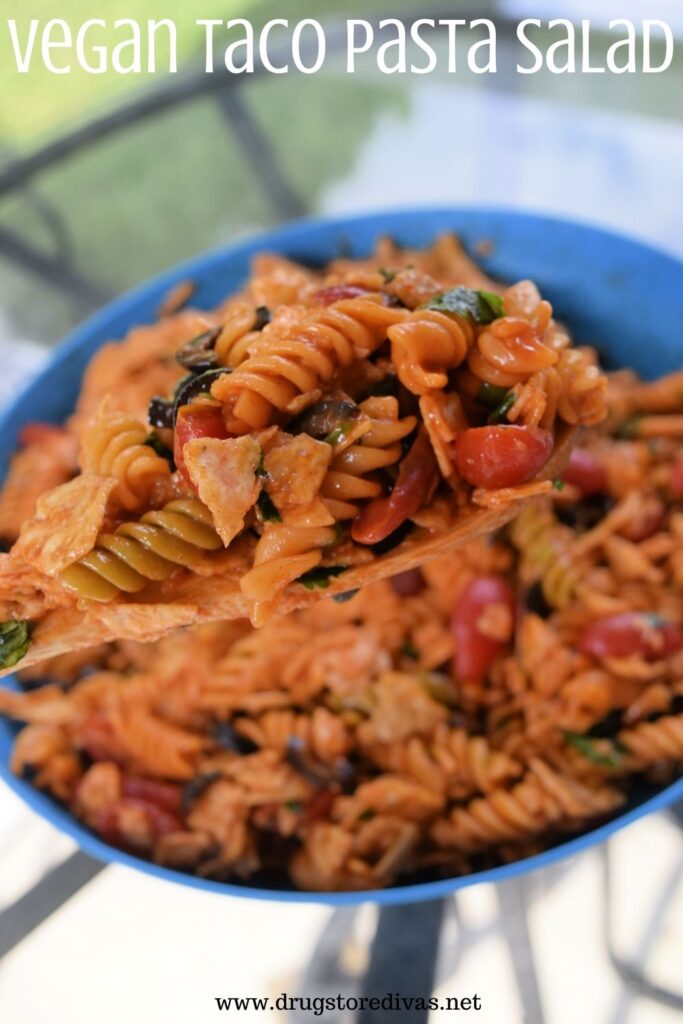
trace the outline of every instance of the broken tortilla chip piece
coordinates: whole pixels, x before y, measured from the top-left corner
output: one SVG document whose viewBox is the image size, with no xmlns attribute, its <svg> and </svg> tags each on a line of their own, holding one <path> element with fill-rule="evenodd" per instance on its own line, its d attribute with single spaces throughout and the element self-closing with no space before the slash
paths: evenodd
<svg viewBox="0 0 683 1024">
<path fill-rule="evenodd" d="M 19 538 L 12 550 L 12 558 L 26 562 L 45 575 L 54 576 L 92 550 L 103 524 L 109 499 L 117 484 L 116 479 L 89 475 L 79 476 L 40 497 L 37 503 L 35 515 L 22 527 Z"/>
<path fill-rule="evenodd" d="M 252 437 L 244 436 L 222 440 L 211 438 L 200 438 L 189 441 L 182 450 L 185 465 L 200 498 L 212 513 L 215 528 L 226 547 L 243 528 L 245 516 L 257 500 L 262 484 L 256 473 L 262 458 L 261 445 Z"/>
<path fill-rule="evenodd" d="M 283 434 L 264 456 L 264 467 L 266 474 L 265 488 L 274 505 L 281 514 L 300 509 L 309 509 L 318 495 L 329 466 L 332 454 L 332 446 L 324 441 L 318 441 L 305 434 L 290 436 Z"/>
</svg>

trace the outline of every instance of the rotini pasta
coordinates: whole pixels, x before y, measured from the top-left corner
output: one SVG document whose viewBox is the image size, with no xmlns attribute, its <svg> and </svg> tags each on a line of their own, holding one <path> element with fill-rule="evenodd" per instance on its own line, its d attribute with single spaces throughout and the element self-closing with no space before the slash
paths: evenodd
<svg viewBox="0 0 683 1024">
<path fill-rule="evenodd" d="M 564 486 L 524 512 L 508 530 L 335 602 L 320 602 L 252 629 L 245 623 L 207 624 L 161 640 L 156 647 L 120 643 L 40 670 L 58 680 L 20 692 L 0 691 L 0 713 L 26 723 L 15 744 L 12 769 L 53 795 L 106 841 L 131 848 L 163 865 L 217 879 L 247 878 L 257 872 L 282 873 L 302 889 L 353 891 L 465 872 L 535 850 L 619 812 L 635 777 L 641 786 L 659 785 L 679 772 L 683 763 L 683 606 L 680 595 L 683 528 L 680 452 L 665 423 L 657 436 L 623 439 L 622 413 L 612 412 L 610 427 L 586 432 L 565 473 Z M 356 448 L 371 457 L 351 483 L 396 470 L 398 450 L 412 436 L 414 413 L 402 415 L 399 398 L 375 395 L 368 399 L 342 398 L 346 428 L 329 440 L 285 441 L 275 428 L 262 434 L 264 493 L 281 500 L 279 471 L 294 451 L 315 471 L 315 487 L 304 473 L 283 513 L 303 510 L 296 526 L 277 520 L 264 500 L 250 528 L 259 532 L 252 585 L 266 604 L 282 581 L 304 576 L 315 587 L 336 549 L 336 524 L 306 525 L 321 509 L 307 503 L 332 473 L 359 468 L 339 459 Z M 335 407 L 315 408 L 306 422 L 317 436 L 327 434 Z M 338 496 L 323 499 L 328 517 L 346 523 Z M 214 540 L 208 513 L 196 499 L 187 499 Z M 10 646 L 23 642 L 18 630 L 4 634 Z M 344 491 L 349 507 L 368 499 Z"/>
<path fill-rule="evenodd" d="M 209 511 L 197 499 L 185 498 L 171 501 L 160 510 L 145 513 L 138 522 L 124 523 L 113 532 L 101 534 L 93 551 L 63 571 L 61 578 L 64 586 L 91 600 L 107 601 L 120 592 L 137 593 L 151 580 L 163 581 L 178 567 L 190 568 L 208 551 L 219 550 L 221 542 L 214 529 Z"/>
<path fill-rule="evenodd" d="M 28 518 L 8 561 L 18 575 L 25 560 L 38 571 L 29 595 L 4 592 L 0 573 L 0 603 L 34 623 L 29 659 L 39 658 L 41 637 L 62 634 L 64 647 L 76 643 L 55 621 L 66 612 L 104 621 L 94 602 L 115 604 L 105 636 L 139 636 L 124 607 L 129 595 L 141 594 L 141 603 L 187 608 L 188 616 L 246 617 L 259 624 L 269 615 L 309 603 L 318 591 L 338 592 L 387 574 L 390 564 L 412 566 L 505 523 L 535 496 L 546 494 L 563 466 L 579 426 L 597 424 L 606 414 L 605 381 L 590 350 L 572 348 L 567 330 L 553 319 L 551 305 L 528 280 L 504 289 L 476 269 L 454 238 L 443 238 L 425 252 L 403 251 L 385 240 L 367 260 L 339 260 L 315 271 L 275 254 L 260 254 L 245 285 L 211 312 L 167 311 L 157 325 L 136 328 L 123 343 L 104 349 L 88 372 L 77 415 L 68 426 L 80 443 L 81 477 L 100 487 L 99 527 L 75 530 L 62 508 Z M 575 568 L 557 577 L 560 555 L 541 568 L 545 586 L 563 601 L 570 595 Z M 138 417 L 138 398 L 144 391 L 149 398 L 148 425 Z M 164 379 L 165 393 L 148 395 L 153 382 Z M 50 560 L 40 556 L 41 541 L 54 555 Z M 112 394 L 102 378 L 111 372 Z M 84 625 L 82 643 L 92 635 Z"/>
<path fill-rule="evenodd" d="M 323 311 L 302 316 L 302 323 L 265 330 L 248 357 L 233 374 L 220 379 L 212 388 L 213 397 L 225 403 L 229 411 L 228 428 L 239 433 L 269 425 L 275 412 L 295 415 L 322 396 L 322 386 L 329 383 L 338 371 L 370 355 L 386 339 L 388 327 L 404 318 L 401 311 L 383 305 L 379 296 L 363 298 L 341 299 Z"/>
<path fill-rule="evenodd" d="M 82 472 L 117 478 L 117 486 L 111 497 L 125 509 L 131 511 L 149 502 L 155 485 L 170 476 L 170 468 L 167 460 L 146 443 L 149 437 L 149 430 L 133 418 L 124 414 L 102 412 L 84 436 L 80 457 Z"/>
</svg>

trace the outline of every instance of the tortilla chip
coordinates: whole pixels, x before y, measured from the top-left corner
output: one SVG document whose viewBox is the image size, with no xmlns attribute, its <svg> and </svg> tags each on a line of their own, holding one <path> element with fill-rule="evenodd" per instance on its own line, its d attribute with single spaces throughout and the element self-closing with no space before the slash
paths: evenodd
<svg viewBox="0 0 683 1024">
<path fill-rule="evenodd" d="M 262 457 L 262 448 L 253 437 L 244 436 L 222 440 L 211 438 L 198 438 L 188 442 L 183 449 L 185 465 L 202 501 L 207 505 L 213 516 L 215 528 L 226 547 L 243 528 L 246 514 L 256 503 L 262 484 L 256 473 Z"/>
<path fill-rule="evenodd" d="M 292 437 L 283 437 L 278 444 L 271 447 L 264 457 L 264 468 L 266 472 L 265 489 L 281 515 L 297 509 L 309 509 L 318 495 L 329 466 L 333 452 L 333 446 L 323 441 L 318 441 L 305 434 Z"/>
<path fill-rule="evenodd" d="M 19 538 L 12 551 L 12 556 L 29 564 L 45 575 L 56 575 L 93 549 L 105 517 L 108 500 L 118 482 L 113 478 L 106 478 L 88 474 L 77 477 L 42 496 L 37 503 L 35 516 L 23 526 Z"/>
</svg>

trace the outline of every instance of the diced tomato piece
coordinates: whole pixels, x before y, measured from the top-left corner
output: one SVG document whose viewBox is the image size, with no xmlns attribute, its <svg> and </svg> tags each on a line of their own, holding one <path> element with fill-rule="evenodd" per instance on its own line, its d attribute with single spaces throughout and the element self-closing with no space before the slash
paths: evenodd
<svg viewBox="0 0 683 1024">
<path fill-rule="evenodd" d="M 577 487 L 585 497 L 605 492 L 608 486 L 607 475 L 603 464 L 593 453 L 583 448 L 575 448 L 571 454 L 569 462 L 562 476 L 562 480 L 566 483 Z"/>
<path fill-rule="evenodd" d="M 390 496 L 378 498 L 369 503 L 352 522 L 351 533 L 354 541 L 368 545 L 379 543 L 391 534 L 422 506 L 429 497 L 438 479 L 437 463 L 426 431 L 422 427 L 411 448 L 400 464 L 397 478 Z"/>
<path fill-rule="evenodd" d="M 474 578 L 460 596 L 453 611 L 451 626 L 454 645 L 454 673 L 458 682 L 479 684 L 484 682 L 495 657 L 505 648 L 506 643 L 481 633 L 480 624 L 485 610 L 492 605 L 501 605 L 508 609 L 513 625 L 515 614 L 515 598 L 513 590 L 504 578 L 492 574 Z"/>
<path fill-rule="evenodd" d="M 174 433 L 174 460 L 177 468 L 188 485 L 196 492 L 195 486 L 190 478 L 186 468 L 183 453 L 184 446 L 191 440 L 207 437 L 224 439 L 229 436 L 222 415 L 220 406 L 202 402 L 192 404 L 182 406 L 178 412 Z"/>
<path fill-rule="evenodd" d="M 142 778 L 135 776 L 127 775 L 123 777 L 122 788 L 123 796 L 153 804 L 166 811 L 173 814 L 179 814 L 181 803 L 181 789 L 178 785 L 158 780 Z"/>
<path fill-rule="evenodd" d="M 419 567 L 402 572 L 392 577 L 390 581 L 393 589 L 398 596 L 407 597 L 417 595 L 425 588 L 425 581 L 422 573 Z"/>
<path fill-rule="evenodd" d="M 310 822 L 327 817 L 339 792 L 338 788 L 334 789 L 328 788 L 319 789 L 313 796 L 306 806 L 304 817 L 305 822 Z"/>
<path fill-rule="evenodd" d="M 32 422 L 24 425 L 21 429 L 19 435 L 19 445 L 22 447 L 29 447 L 50 438 L 62 437 L 66 432 L 63 427 L 51 424 L 39 422 Z"/>
<path fill-rule="evenodd" d="M 136 809 L 143 812 L 153 839 L 177 831 L 183 831 L 183 823 L 179 817 L 146 800 L 129 797 L 124 797 L 100 811 L 94 824 L 95 830 L 108 844 L 133 852 L 140 846 L 122 831 L 121 817 L 127 809 Z"/>
<path fill-rule="evenodd" d="M 358 286 L 346 285 L 337 285 L 321 289 L 315 293 L 315 298 L 326 306 L 342 300 L 355 298 L 368 293 L 367 289 Z"/>
<path fill-rule="evenodd" d="M 147 814 L 149 825 L 155 837 L 182 830 L 183 824 L 180 818 L 157 805 L 156 803 L 141 799 L 127 798 L 123 803 L 133 807 L 137 807 Z"/>
<path fill-rule="evenodd" d="M 517 486 L 531 481 L 548 461 L 553 451 L 554 441 L 552 433 L 538 427 L 511 425 L 476 427 L 463 431 L 455 439 L 455 465 L 462 478 L 474 487 L 486 489 L 497 489 Z"/>
<path fill-rule="evenodd" d="M 625 612 L 593 622 L 584 631 L 579 642 L 579 647 L 582 652 L 597 658 L 626 658 L 633 655 L 655 660 L 668 657 L 683 650 L 683 630 L 677 625 L 662 619 L 658 616 L 645 613 Z"/>
</svg>

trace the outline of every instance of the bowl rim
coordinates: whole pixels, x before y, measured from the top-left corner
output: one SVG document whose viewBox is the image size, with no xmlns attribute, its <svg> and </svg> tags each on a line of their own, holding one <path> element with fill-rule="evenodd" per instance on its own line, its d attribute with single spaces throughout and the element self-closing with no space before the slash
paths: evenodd
<svg viewBox="0 0 683 1024">
<path fill-rule="evenodd" d="M 342 232 L 350 228 L 373 228 L 376 235 L 398 231 L 420 220 L 464 221 L 490 218 L 578 232 L 581 236 L 623 246 L 642 258 L 666 262 L 683 271 L 683 262 L 675 253 L 606 227 L 535 211 L 469 204 L 458 206 L 422 206 L 299 219 L 205 251 L 168 268 L 115 298 L 78 325 L 51 351 L 45 363 L 18 392 L 0 416 L 0 437 L 9 434 L 9 445 L 14 441 L 13 424 L 29 391 L 83 347 L 110 322 L 131 312 L 139 303 L 156 301 L 175 284 L 193 278 L 199 280 L 223 261 L 243 261 L 262 248 L 283 252 L 312 233 Z M 323 893 L 285 889 L 276 889 L 216 881 L 168 868 L 106 844 L 58 802 L 11 773 L 7 759 L 0 760 L 0 779 L 35 813 L 76 842 L 78 847 L 101 862 L 122 865 L 165 881 L 226 896 L 288 903 L 345 906 L 363 904 L 396 905 L 441 898 L 473 885 L 502 882 L 573 857 L 606 841 L 609 837 L 635 821 L 683 799 L 683 777 L 643 801 L 606 822 L 532 856 L 478 872 L 436 880 L 396 885 L 385 889 Z M 17 687 L 13 675 L 0 681 L 1 686 Z M 0 729 L 12 729 L 11 723 L 0 722 Z"/>
</svg>

